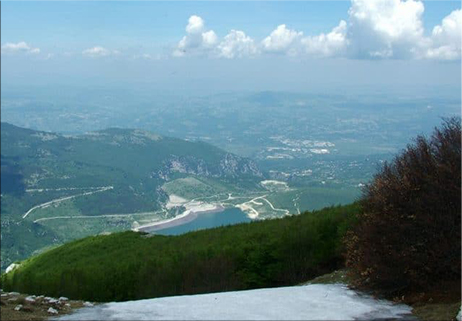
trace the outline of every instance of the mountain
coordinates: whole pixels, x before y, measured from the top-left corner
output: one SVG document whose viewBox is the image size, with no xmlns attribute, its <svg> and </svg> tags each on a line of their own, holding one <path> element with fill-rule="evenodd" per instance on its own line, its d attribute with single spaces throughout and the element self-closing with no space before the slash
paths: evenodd
<svg viewBox="0 0 462 321">
<path fill-rule="evenodd" d="M 27 129 L 1 122 L 1 179 L 2 269 L 15 260 L 22 259 L 47 246 L 59 244 L 70 239 L 110 231 L 130 229 L 136 217 L 137 221 L 151 221 L 172 217 L 178 213 L 178 208 L 165 208 L 170 196 L 163 184 L 174 182 L 176 189 L 180 187 L 187 193 L 195 193 L 195 185 L 180 185 L 183 180 L 196 181 L 211 194 L 229 192 L 237 193 L 260 189 L 258 184 L 264 176 L 253 161 L 227 152 L 204 142 L 192 142 L 174 138 L 161 136 L 146 131 L 115 128 L 73 136 Z"/>
</svg>

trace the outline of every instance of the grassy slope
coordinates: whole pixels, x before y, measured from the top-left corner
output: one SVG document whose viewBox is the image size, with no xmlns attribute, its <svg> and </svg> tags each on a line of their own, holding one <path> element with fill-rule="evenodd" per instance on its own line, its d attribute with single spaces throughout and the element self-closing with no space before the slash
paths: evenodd
<svg viewBox="0 0 462 321">
<path fill-rule="evenodd" d="M 201 293 L 297 284 L 312 277 L 331 271 L 342 264 L 341 249 L 341 239 L 359 209 L 357 203 L 347 206 L 328 208 L 322 210 L 284 218 L 198 231 L 178 236 L 149 236 L 132 232 L 126 232 L 103 236 L 94 236 L 69 243 L 27 260 L 15 271 L 2 276 L 2 288 L 21 292 L 59 296 L 96 301 L 126 300 L 173 295 Z"/>
</svg>

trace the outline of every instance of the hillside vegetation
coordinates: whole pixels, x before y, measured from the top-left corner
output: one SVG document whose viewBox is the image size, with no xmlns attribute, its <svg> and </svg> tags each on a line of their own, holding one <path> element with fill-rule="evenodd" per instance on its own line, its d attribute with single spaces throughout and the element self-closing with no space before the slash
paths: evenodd
<svg viewBox="0 0 462 321">
<path fill-rule="evenodd" d="M 2 276 L 2 289 L 13 291 L 96 301 L 118 301 L 166 296 L 279 286 L 296 284 L 321 274 L 332 271 L 342 265 L 342 237 L 355 220 L 355 214 L 360 210 L 357 203 L 283 218 L 242 224 L 193 232 L 177 236 L 165 236 L 126 232 L 89 237 L 69 243 L 24 261 L 19 268 Z"/>
<path fill-rule="evenodd" d="M 162 188 L 164 183 L 174 179 L 190 176 L 207 179 L 209 190 L 214 193 L 216 185 L 233 192 L 245 192 L 262 189 L 257 185 L 263 175 L 253 161 L 235 155 L 203 142 L 191 142 L 175 138 L 159 136 L 143 130 L 114 128 L 80 135 L 70 136 L 22 128 L 1 122 L 1 232 L 2 236 L 1 253 L 1 266 L 4 270 L 11 262 L 25 258 L 47 246 L 61 244 L 70 240 L 104 232 L 129 230 L 135 221 L 145 220 L 149 222 L 172 217 L 177 213 L 166 211 L 163 206 L 169 197 Z M 114 214 L 121 215 L 116 217 L 103 217 Z M 31 210 L 41 204 L 45 206 Z M 147 213 L 143 217 L 138 213 Z M 46 205 L 51 201 L 55 203 Z"/>
<path fill-rule="evenodd" d="M 420 136 L 391 162 L 385 164 L 365 189 L 361 204 L 363 211 L 359 213 L 358 223 L 347 238 L 347 263 L 352 274 L 356 276 L 356 284 L 362 288 L 375 289 L 393 296 L 401 296 L 417 293 L 422 296 L 436 288 L 452 300 L 460 303 L 461 257 L 461 118 L 453 118 L 445 121 L 441 127 L 436 129 L 430 138 Z"/>
</svg>

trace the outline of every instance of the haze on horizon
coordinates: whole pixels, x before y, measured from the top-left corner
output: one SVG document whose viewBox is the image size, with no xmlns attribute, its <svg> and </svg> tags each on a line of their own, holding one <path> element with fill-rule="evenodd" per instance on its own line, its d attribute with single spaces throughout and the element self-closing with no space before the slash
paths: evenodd
<svg viewBox="0 0 462 321">
<path fill-rule="evenodd" d="M 460 96 L 460 75 L 462 12 L 458 1 L 372 1 L 355 0 L 330 2 L 307 1 L 303 2 L 172 2 L 50 2 L 2 2 L 1 61 L 2 88 L 7 93 L 10 88 L 24 88 L 28 86 L 92 86 L 136 88 L 180 94 L 211 94 L 220 92 L 273 90 L 284 91 L 321 91 L 333 94 L 376 91 L 408 93 L 414 95 L 432 88 L 447 88 L 454 97 Z"/>
</svg>

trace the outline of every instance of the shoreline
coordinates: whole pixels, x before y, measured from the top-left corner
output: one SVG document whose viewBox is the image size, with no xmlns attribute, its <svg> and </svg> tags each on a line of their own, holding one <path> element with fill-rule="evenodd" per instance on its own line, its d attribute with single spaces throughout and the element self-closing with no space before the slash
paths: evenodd
<svg viewBox="0 0 462 321">
<path fill-rule="evenodd" d="M 226 208 L 221 205 L 215 205 L 215 207 L 211 209 L 203 209 L 205 210 L 198 209 L 193 209 L 187 210 L 181 214 L 173 218 L 161 221 L 155 222 L 138 227 L 132 230 L 139 232 L 144 232 L 151 233 L 160 230 L 181 225 L 188 223 L 195 220 L 198 216 L 202 214 L 206 214 L 222 212 Z"/>
</svg>

